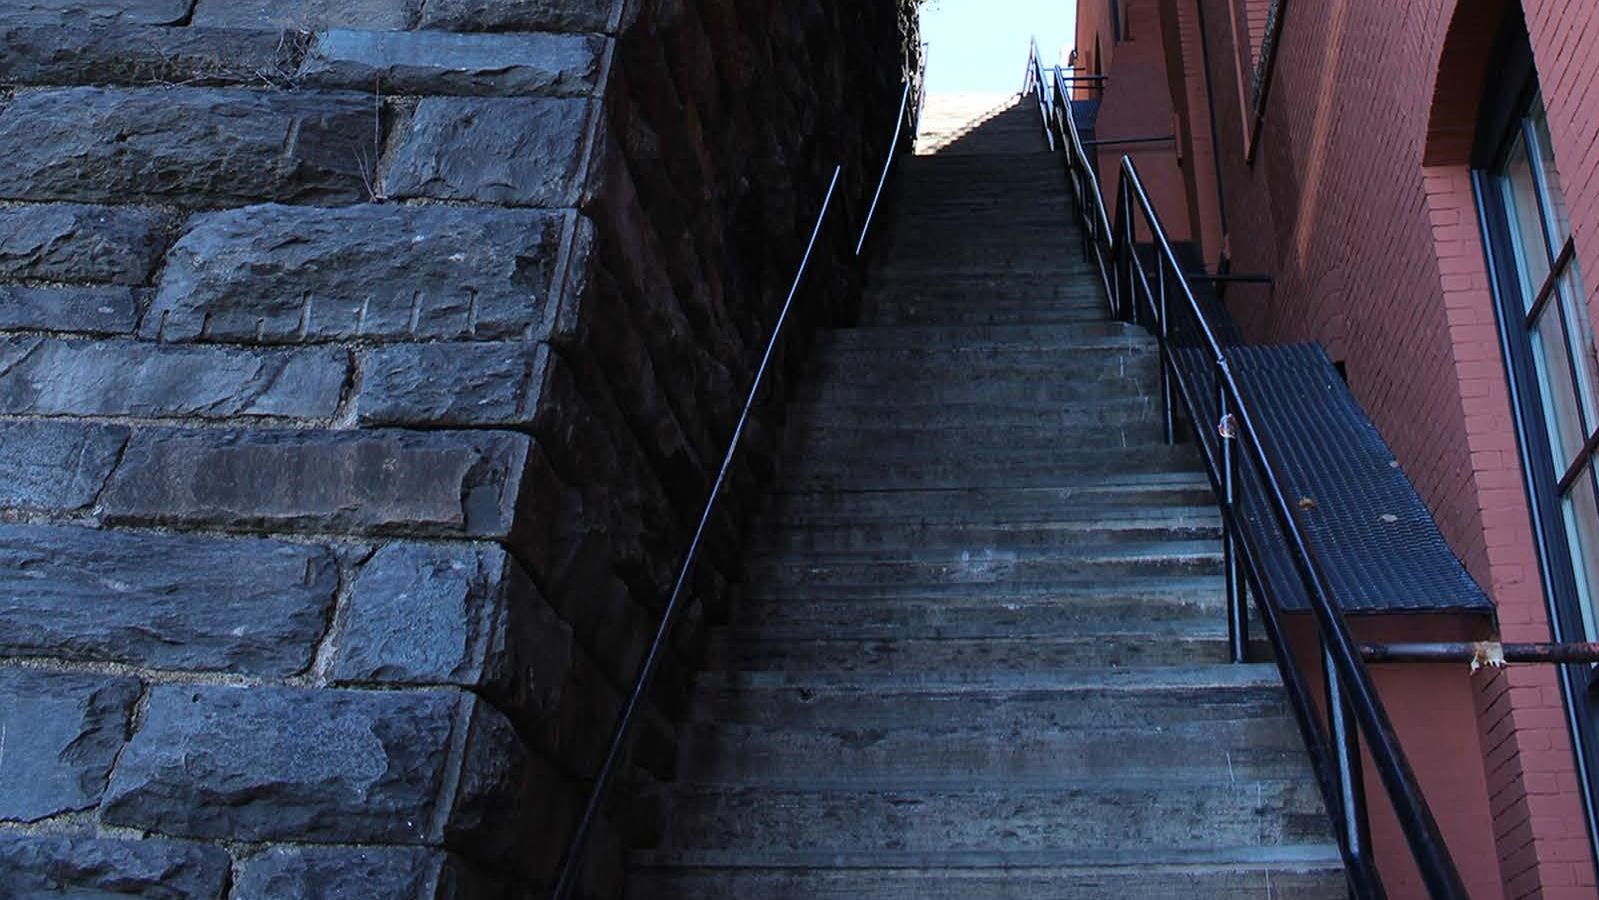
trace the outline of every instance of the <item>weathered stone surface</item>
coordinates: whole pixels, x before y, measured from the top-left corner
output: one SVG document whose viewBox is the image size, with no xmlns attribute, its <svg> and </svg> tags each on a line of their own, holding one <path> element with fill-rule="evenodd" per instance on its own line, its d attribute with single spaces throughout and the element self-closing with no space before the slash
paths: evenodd
<svg viewBox="0 0 1599 900">
<path fill-rule="evenodd" d="M 164 841 L 99 838 L 89 834 L 36 834 L 0 831 L 0 884 L 8 890 L 7 897 L 25 900 L 65 897 L 86 900 L 216 900 L 222 896 L 229 876 L 230 857 L 220 848 Z"/>
<path fill-rule="evenodd" d="M 501 900 L 510 896 L 504 884 L 486 877 L 455 856 L 444 851 L 410 847 L 360 848 L 273 847 L 240 862 L 231 900 L 345 900 L 362 897 L 420 900 Z"/>
<path fill-rule="evenodd" d="M 57 288 L 21 287 L 0 285 L 0 330 L 20 329 L 98 334 L 129 334 L 136 324 L 137 304 L 133 290 L 125 287 L 79 287 Z"/>
<path fill-rule="evenodd" d="M 215 339 L 288 341 L 337 338 L 517 338 L 541 336 L 553 317 L 564 236 L 575 214 L 438 207 L 361 206 L 332 210 L 268 205 L 199 216 L 170 253 L 160 290 L 141 327 L 141 335 L 173 341 Z"/>
<path fill-rule="evenodd" d="M 425 843 L 439 840 L 434 808 L 447 777 L 450 735 L 462 696 L 449 693 L 379 693 L 263 687 L 168 686 L 152 688 L 143 724 L 119 760 L 102 808 L 103 821 L 182 836 L 252 840 L 291 839 L 331 841 Z"/>
<path fill-rule="evenodd" d="M 421 27 L 457 31 L 608 31 L 613 27 L 619 12 L 620 0 L 430 0 L 423 12 Z"/>
<path fill-rule="evenodd" d="M 340 581 L 333 554 L 327 547 L 262 540 L 100 531 L 86 528 L 14 525 L 0 527 L 0 655 L 61 657 L 76 660 L 117 662 L 150 667 L 284 677 L 308 667 Z"/>
<path fill-rule="evenodd" d="M 395 544 L 382 548 L 363 568 L 353 584 L 338 642 L 338 654 L 330 674 L 339 681 L 480 685 L 484 674 L 484 654 L 489 648 L 489 633 L 502 611 L 494 607 L 493 586 L 481 584 L 483 559 L 470 547 L 441 548 L 425 545 Z"/>
<path fill-rule="evenodd" d="M 0 424 L 0 508 L 75 511 L 89 505 L 104 486 L 129 436 L 129 429 L 120 426 L 92 425 L 64 422 L 13 421 Z"/>
<path fill-rule="evenodd" d="M 504 536 L 511 527 L 512 513 L 531 444 L 525 436 L 491 432 L 440 432 L 196 431 L 143 430 L 134 437 L 102 502 L 104 515 L 112 522 L 177 523 L 235 528 L 308 528 L 316 530 L 401 531 L 438 535 Z"/>
<path fill-rule="evenodd" d="M 577 205 L 581 195 L 591 104 L 585 100 L 562 98 L 427 98 L 420 102 L 408 133 L 394 155 L 384 184 L 389 195 L 399 198 L 420 197 L 545 207 Z"/>
<path fill-rule="evenodd" d="M 360 28 L 374 30 L 406 29 L 415 21 L 421 0 L 199 0 L 193 18 L 193 25 L 265 29 L 294 32 L 308 32 L 331 28 Z"/>
<path fill-rule="evenodd" d="M 169 686 L 152 689 L 143 724 L 121 756 L 100 810 L 103 821 L 169 834 L 206 838 L 436 845 L 457 835 L 476 837 L 490 825 L 503 825 L 527 773 L 527 758 L 503 717 L 474 697 L 453 692 L 371 692 L 260 687 Z M 452 738 L 464 727 L 465 750 L 459 757 L 451 753 Z M 452 764 L 468 767 L 451 796 Z"/>
<path fill-rule="evenodd" d="M 552 879 L 584 796 L 581 789 L 548 764 L 525 749 L 508 720 L 478 700 L 479 714 L 472 724 L 471 739 L 466 743 L 456 801 L 444 830 L 446 844 L 475 860 L 510 868 L 526 879 L 542 883 Z"/>
<path fill-rule="evenodd" d="M 121 201 L 137 197 L 210 205 L 270 200 L 303 202 L 353 202 L 369 196 L 362 175 L 373 157 L 374 106 L 371 98 L 353 94 L 288 93 L 197 88 L 109 88 L 81 87 L 23 93 L 0 112 L 0 145 L 9 149 L 0 159 L 0 197 L 27 200 Z"/>
<path fill-rule="evenodd" d="M 136 208 L 60 204 L 52 205 L 32 205 L 0 209 L 0 278 L 138 285 L 147 281 L 166 246 L 165 230 L 171 226 L 170 216 L 160 211 Z"/>
<path fill-rule="evenodd" d="M 310 37 L 278 31 L 150 26 L 93 27 L 77 22 L 64 26 L 11 26 L 0 17 L 0 82 L 36 85 L 95 84 L 189 86 L 239 84 L 259 87 L 292 85 L 297 64 Z"/>
<path fill-rule="evenodd" d="M 339 682 L 461 686 L 479 690 L 529 733 L 553 725 L 575 654 L 570 628 L 549 607 L 521 568 L 499 546 L 441 547 L 435 545 L 395 544 L 382 548 L 360 570 L 344 608 L 330 677 Z"/>
<path fill-rule="evenodd" d="M 549 352 L 547 345 L 526 343 L 461 343 L 399 344 L 377 348 L 362 354 L 363 379 L 356 406 L 358 420 L 365 425 L 524 425 L 530 422 L 548 364 Z"/>
<path fill-rule="evenodd" d="M 386 91 L 411 94 L 586 96 L 595 90 L 606 40 L 599 36 L 567 34 L 455 34 L 443 32 L 382 32 L 366 30 L 332 30 L 318 35 L 297 76 L 307 84 L 333 88 L 368 89 L 380 83 Z"/>
<path fill-rule="evenodd" d="M 0 337 L 0 413 L 54 415 L 113 415 L 208 418 L 267 416 L 325 419 L 335 414 L 348 372 L 347 353 L 331 348 L 257 349 L 162 345 L 130 340 L 70 340 L 31 336 Z"/>
<path fill-rule="evenodd" d="M 100 25 L 179 25 L 189 12 L 195 0 L 12 0 L 0 14 L 0 24 L 67 25 L 90 23 Z"/>
<path fill-rule="evenodd" d="M 0 746 L 4 746 L 4 778 L 0 778 L 0 820 L 32 821 L 55 815 L 94 807 L 104 790 L 110 769 L 125 740 L 132 708 L 141 690 L 137 679 L 0 667 Z"/>
</svg>

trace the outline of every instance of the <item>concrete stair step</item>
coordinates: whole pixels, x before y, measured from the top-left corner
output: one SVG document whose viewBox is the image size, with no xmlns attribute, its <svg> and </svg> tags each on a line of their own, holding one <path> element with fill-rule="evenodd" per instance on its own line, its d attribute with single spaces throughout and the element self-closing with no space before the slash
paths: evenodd
<svg viewBox="0 0 1599 900">
<path fill-rule="evenodd" d="M 968 360 L 990 358 L 996 362 L 1077 363 L 1081 368 L 1097 371 L 1112 367 L 1123 361 L 1116 354 L 1141 354 L 1153 361 L 1159 345 L 1155 338 L 1142 328 L 1118 322 L 1101 321 L 1080 323 L 1037 325 L 870 326 L 830 330 L 820 337 L 819 346 L 828 351 L 885 354 L 885 362 L 913 362 L 922 357 L 946 361 L 956 358 Z M 1090 352 L 1107 354 L 1104 358 L 1074 359 Z M 1070 355 L 1044 351 L 1073 350 L 1084 352 Z"/>
<path fill-rule="evenodd" d="M 962 786 L 1043 785 L 1063 778 L 1157 779 L 1164 777 L 1228 784 L 1262 778 L 1281 779 L 1310 776 L 1297 728 L 1289 716 L 1270 715 L 1183 724 L 1158 728 L 1052 728 L 1018 731 L 928 723 L 925 727 L 896 729 L 794 728 L 698 723 L 685 729 L 680 742 L 680 781 L 702 784 L 851 784 L 883 788 L 940 782 Z"/>
<path fill-rule="evenodd" d="M 1148 373 L 1147 390 L 1154 390 L 1154 373 L 1159 372 L 1159 356 L 1141 347 L 1092 349 L 1066 346 L 1051 348 L 973 347 L 964 351 L 935 346 L 923 348 L 882 348 L 876 351 L 854 347 L 828 347 L 816 354 L 808 370 L 813 379 L 853 383 L 888 385 L 936 383 L 942 385 L 985 384 L 1000 390 L 1028 390 L 1043 385 L 1059 385 Z"/>
<path fill-rule="evenodd" d="M 899 255 L 873 269 L 872 277 L 880 279 L 909 277 L 924 278 L 934 277 L 961 278 L 1006 278 L 1014 276 L 1021 280 L 1086 281 L 1097 276 L 1097 271 L 1088 268 L 1073 246 L 1047 258 L 1041 258 L 1024 247 L 1013 252 L 977 255 L 967 258 L 957 253 L 928 254 L 926 258 L 909 259 Z"/>
<path fill-rule="evenodd" d="M 907 159 L 903 171 L 907 177 L 918 177 L 924 174 L 997 170 L 1001 172 L 1020 171 L 1059 165 L 1058 156 L 1046 151 L 1023 151 L 1012 154 L 996 156 L 992 161 L 976 162 L 967 159 L 942 157 L 937 155 L 920 156 Z M 1036 111 L 1028 110 L 1025 115 L 1009 123 L 1030 128 L 1037 126 Z"/>
<path fill-rule="evenodd" d="M 967 284 L 929 281 L 912 281 L 890 282 L 869 288 L 864 296 L 870 309 L 890 309 L 911 304 L 921 307 L 954 311 L 980 309 L 1016 311 L 1069 311 L 1094 313 L 1101 322 L 1110 320 L 1105 296 L 1099 284 L 1074 278 L 1065 282 L 1040 281 L 1029 290 L 1017 290 L 1017 283 L 1004 279 Z"/>
<path fill-rule="evenodd" d="M 1050 466 L 1071 467 L 1110 464 L 1108 460 L 1098 464 L 1082 457 L 1118 457 L 1130 448 L 1159 445 L 1163 426 L 1157 412 L 1146 417 L 1091 426 L 1051 426 L 1035 429 L 1018 426 L 896 430 L 859 428 L 817 429 L 791 434 L 788 447 L 803 458 L 798 471 L 811 472 L 847 467 L 872 466 L 902 470 L 908 468 L 935 471 L 951 465 L 971 465 L 982 471 L 996 466 L 1027 467 L 1035 477 Z"/>
<path fill-rule="evenodd" d="M 974 132 L 956 135 L 930 135 L 926 140 L 917 142 L 916 155 L 931 155 L 953 156 L 964 155 L 1009 155 L 1021 152 L 1044 152 L 1048 146 L 1040 125 L 1037 129 L 1018 128 L 1014 130 L 994 131 L 979 135 Z"/>
<path fill-rule="evenodd" d="M 1329 827 L 1317 789 L 1311 779 L 1183 782 L 1176 779 L 1118 782 L 1099 780 L 1079 782 L 1063 779 L 1047 787 L 1025 788 L 951 789 L 936 785 L 888 790 L 686 785 L 669 789 L 667 807 L 675 811 L 664 849 L 710 849 L 758 853 L 769 848 L 835 853 L 976 852 L 1150 848 L 1198 850 L 1219 846 L 1265 846 L 1326 840 Z"/>
<path fill-rule="evenodd" d="M 1127 579 L 1112 585 L 1040 586 L 1030 591 L 1011 588 L 972 591 L 956 596 L 939 596 L 907 589 L 885 597 L 878 592 L 845 593 L 829 598 L 817 598 L 795 589 L 750 594 L 735 608 L 732 627 L 760 633 L 771 640 L 845 634 L 858 639 L 935 638 L 976 638 L 1020 634 L 1051 638 L 1069 638 L 1120 633 L 1134 625 L 1147 634 L 1176 636 L 1218 627 L 1225 617 L 1224 584 L 1219 576 L 1189 578 Z"/>
<path fill-rule="evenodd" d="M 1105 389 L 1101 395 L 1067 405 L 1009 402 L 997 396 L 991 404 L 904 403 L 889 409 L 875 405 L 857 406 L 839 403 L 797 403 L 791 408 L 790 429 L 809 438 L 850 442 L 884 440 L 895 445 L 907 440 L 913 445 L 929 441 L 956 441 L 968 447 L 982 447 L 989 441 L 1010 445 L 1035 441 L 1051 444 L 1074 437 L 1061 434 L 1062 430 L 1112 428 L 1161 422 L 1158 397 L 1114 394 Z"/>
<path fill-rule="evenodd" d="M 706 668 L 719 670 L 805 672 L 810 671 L 877 673 L 986 669 L 991 671 L 1054 672 L 1075 669 L 1121 668 L 1228 663 L 1229 641 L 1219 622 L 1205 634 L 1192 629 L 1186 633 L 1126 632 L 1103 629 L 1089 636 L 1066 637 L 1019 634 L 1005 637 L 922 637 L 855 638 L 845 625 L 831 634 L 818 633 L 807 639 L 796 636 L 768 637 L 760 629 L 726 629 L 712 645 Z M 1250 658 L 1268 658 L 1268 645 L 1258 641 Z"/>
<path fill-rule="evenodd" d="M 941 380 L 906 383 L 887 393 L 877 384 L 859 381 L 805 382 L 796 392 L 794 403 L 805 405 L 834 405 L 856 409 L 875 409 L 886 415 L 894 415 L 903 406 L 915 407 L 941 405 L 957 408 L 973 408 L 992 403 L 1009 407 L 1033 406 L 1041 409 L 1062 410 L 1109 395 L 1131 396 L 1148 389 L 1151 370 L 1157 370 L 1154 360 L 1141 360 L 1138 364 L 1119 371 L 1091 371 L 1078 378 L 1058 378 L 1023 381 L 1004 379 Z"/>
<path fill-rule="evenodd" d="M 1067 481 L 1048 487 L 1009 487 L 933 490 L 793 491 L 773 493 L 764 519 L 796 525 L 850 525 L 865 519 L 881 525 L 891 522 L 975 524 L 1060 521 L 1066 518 L 1141 515 L 1163 515 L 1162 506 L 1208 507 L 1215 503 L 1207 477 L 1199 471 L 1152 472 L 1124 479 L 1113 476 Z"/>
<path fill-rule="evenodd" d="M 942 458 L 877 456 L 869 460 L 815 454 L 792 462 L 783 477 L 783 489 L 789 491 L 918 489 L 1043 488 L 1076 483 L 1087 477 L 1107 477 L 1121 472 L 1130 476 L 1186 470 L 1200 473 L 1200 461 L 1194 448 L 1182 445 L 1170 447 L 1152 443 L 1090 450 L 1070 450 L 1054 455 L 1031 453 L 983 456 L 979 458 Z"/>
<path fill-rule="evenodd" d="M 854 522 L 816 525 L 784 520 L 765 520 L 756 528 L 750 549 L 756 553 L 774 552 L 875 553 L 938 549 L 948 550 L 993 547 L 1022 550 L 1140 541 L 1180 539 L 1220 539 L 1221 521 L 1215 506 L 1140 510 L 1110 509 L 1069 520 L 988 523 L 858 520 Z"/>
<path fill-rule="evenodd" d="M 972 324 L 978 325 L 1027 324 L 1045 324 L 1100 321 L 1104 318 L 1101 310 L 1077 306 L 1065 306 L 1053 307 L 1031 304 L 1006 307 L 977 304 L 969 304 L 941 306 L 911 302 L 877 307 L 872 314 L 872 322 L 885 325 L 917 325 L 921 324 L 944 325 Z"/>
<path fill-rule="evenodd" d="M 918 550 L 905 557 L 866 559 L 805 554 L 757 557 L 748 564 L 747 579 L 753 589 L 779 584 L 820 588 L 863 587 L 884 584 L 951 584 L 969 588 L 989 585 L 1142 575 L 1209 575 L 1221 571 L 1221 547 L 1213 540 L 1142 542 L 1078 548 L 1064 547 L 1030 553 L 999 549 L 944 551 L 934 549 Z"/>
<path fill-rule="evenodd" d="M 677 854 L 669 857 L 676 867 L 636 867 L 629 878 L 627 900 L 857 900 L 861 898 L 917 898 L 921 900 L 1235 900 L 1258 900 L 1275 897 L 1297 900 L 1346 900 L 1348 891 L 1336 846 L 1329 844 L 1268 848 L 1279 853 L 1235 854 L 1233 859 L 1175 862 L 1171 856 L 1152 852 L 1147 859 L 1122 857 L 1111 864 L 1095 866 L 1076 853 L 1063 853 L 1060 860 L 1010 860 L 1005 865 L 961 868 L 948 861 L 931 860 L 926 867 L 882 867 L 864 859 L 854 868 L 818 860 L 804 866 L 798 858 L 768 867 L 743 865 L 718 855 Z"/>
<path fill-rule="evenodd" d="M 1266 663 L 1059 671 L 1044 674 L 988 672 L 802 673 L 713 671 L 700 673 L 690 718 L 698 722 L 774 726 L 802 729 L 822 728 L 895 729 L 924 727 L 932 721 L 942 726 L 1002 731 L 1176 727 L 1182 724 L 1288 715 L 1287 704 L 1275 665 Z"/>
</svg>

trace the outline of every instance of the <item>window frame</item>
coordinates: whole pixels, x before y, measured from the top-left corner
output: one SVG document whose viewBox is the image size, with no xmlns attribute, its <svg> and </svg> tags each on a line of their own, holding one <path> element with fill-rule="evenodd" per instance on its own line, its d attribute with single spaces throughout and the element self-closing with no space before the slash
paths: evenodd
<svg viewBox="0 0 1599 900">
<path fill-rule="evenodd" d="M 1590 635 L 1580 601 L 1579 566 L 1599 566 L 1599 560 L 1575 556 L 1565 514 L 1565 500 L 1576 479 L 1586 476 L 1596 504 L 1599 498 L 1599 418 L 1583 411 L 1583 388 L 1573 371 L 1571 387 L 1584 433 L 1580 448 L 1570 455 L 1554 448 L 1544 396 L 1544 384 L 1534 350 L 1535 327 L 1552 314 L 1560 323 L 1561 350 L 1571 357 L 1571 336 L 1559 295 L 1566 272 L 1580 273 L 1573 237 L 1568 233 L 1557 250 L 1550 231 L 1549 194 L 1538 142 L 1529 114 L 1542 99 L 1524 20 L 1514 8 L 1501 28 L 1489 71 L 1500 74 L 1489 82 L 1479 108 L 1477 133 L 1470 165 L 1479 222 L 1538 563 L 1552 638 L 1557 641 L 1599 640 L 1599 634 Z M 1570 730 L 1590 845 L 1599 860 L 1599 699 L 1599 668 L 1583 665 L 1561 665 L 1557 669 Z M 1542 249 L 1549 267 L 1533 297 L 1526 296 L 1509 198 L 1504 195 L 1504 170 L 1518 140 L 1522 142 L 1534 180 Z M 1580 297 L 1577 313 L 1588 315 Z"/>
</svg>

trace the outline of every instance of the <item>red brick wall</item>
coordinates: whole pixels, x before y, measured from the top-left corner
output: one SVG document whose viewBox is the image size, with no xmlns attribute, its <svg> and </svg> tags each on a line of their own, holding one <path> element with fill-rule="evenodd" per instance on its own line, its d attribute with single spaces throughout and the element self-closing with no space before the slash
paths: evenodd
<svg viewBox="0 0 1599 900">
<path fill-rule="evenodd" d="M 1239 63 L 1255 53 L 1269 0 L 1182 0 L 1169 5 L 1166 55 L 1189 154 L 1213 150 L 1221 159 L 1225 230 L 1219 204 L 1206 200 L 1215 176 L 1188 168 L 1187 211 L 1212 260 L 1224 248 L 1237 270 L 1273 274 L 1273 288 L 1235 291 L 1233 308 L 1253 340 L 1318 340 L 1347 365 L 1352 385 L 1468 568 L 1497 601 L 1506 640 L 1546 640 L 1550 638 L 1465 155 L 1486 53 L 1480 31 L 1492 28 L 1503 0 L 1290 0 L 1264 126 L 1254 160 L 1245 160 L 1246 93 L 1238 90 Z M 1594 869 L 1582 817 L 1569 732 L 1554 672 L 1549 668 L 1524 668 L 1474 679 L 1479 741 L 1461 742 L 1459 752 L 1481 752 L 1505 897 L 1594 897 Z M 1566 180 L 1579 262 L 1585 272 L 1599 273 L 1599 89 L 1599 4 L 1577 0 L 1529 0 L 1524 4 L 1559 167 Z M 1216 120 L 1214 142 L 1198 53 L 1199 12 L 1203 12 Z M 1590 314 L 1599 312 L 1598 273 L 1588 280 Z M 1452 116 L 1468 129 L 1452 134 L 1438 128 Z M 1447 39 L 1452 44 L 1449 71 L 1439 76 Z"/>
</svg>

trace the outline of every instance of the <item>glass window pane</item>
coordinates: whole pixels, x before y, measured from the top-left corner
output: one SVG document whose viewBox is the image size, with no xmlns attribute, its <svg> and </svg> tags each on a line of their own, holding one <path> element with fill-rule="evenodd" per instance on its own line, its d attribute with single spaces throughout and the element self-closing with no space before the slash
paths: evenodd
<svg viewBox="0 0 1599 900">
<path fill-rule="evenodd" d="M 1530 309 L 1548 274 L 1550 256 L 1544 241 L 1537 187 L 1528 157 L 1524 140 L 1519 135 L 1515 140 L 1502 173 L 1501 182 L 1511 233 L 1511 239 L 1521 280 L 1525 308 Z"/>
<path fill-rule="evenodd" d="M 1545 211 L 1553 252 L 1557 254 L 1570 234 L 1570 224 L 1561 177 L 1555 165 L 1547 118 L 1540 95 L 1534 100 L 1527 117 L 1533 132 L 1539 164 L 1539 173 L 1542 179 Z"/>
<path fill-rule="evenodd" d="M 1593 482 L 1593 467 L 1590 462 L 1563 501 L 1562 505 L 1570 548 L 1581 614 L 1586 633 L 1580 640 L 1599 640 L 1599 622 L 1595 613 L 1596 602 L 1599 598 L 1599 507 L 1596 503 Z"/>
<path fill-rule="evenodd" d="M 1561 326 L 1560 304 L 1552 303 L 1546 306 L 1530 333 L 1533 354 L 1551 447 L 1555 474 L 1563 474 L 1579 454 L 1586 438 L 1573 384 L 1573 371 L 1566 347 L 1566 338 Z"/>
<path fill-rule="evenodd" d="M 1586 310 L 1585 295 L 1577 262 L 1574 257 L 1561 276 L 1557 289 L 1567 325 L 1571 363 L 1577 381 L 1584 418 L 1584 434 L 1592 434 L 1599 422 L 1599 384 L 1595 380 L 1595 374 L 1599 372 L 1599 353 L 1596 353 L 1592 325 Z"/>
</svg>

